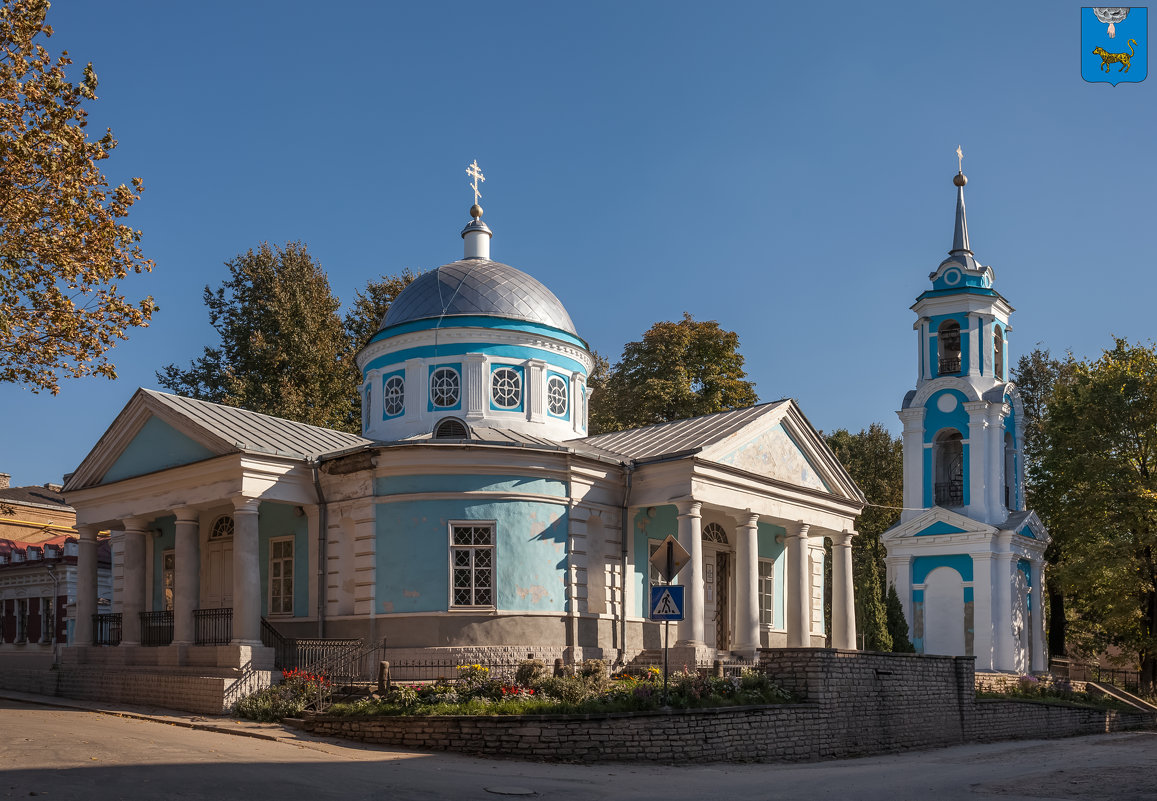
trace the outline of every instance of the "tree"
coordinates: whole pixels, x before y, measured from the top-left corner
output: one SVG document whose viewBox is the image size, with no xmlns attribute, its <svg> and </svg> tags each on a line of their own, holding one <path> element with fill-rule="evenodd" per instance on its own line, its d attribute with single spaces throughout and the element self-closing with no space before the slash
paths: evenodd
<svg viewBox="0 0 1157 801">
<path fill-rule="evenodd" d="M 903 499 L 902 443 L 877 422 L 854 435 L 845 429 L 840 429 L 826 437 L 828 445 L 864 493 L 869 504 L 856 519 L 857 536 L 853 540 L 853 578 L 856 589 L 857 630 L 864 638 L 864 646 L 866 650 L 891 651 L 895 645 L 890 629 L 884 598 L 885 555 L 881 540 L 882 534 L 896 522 Z"/>
<path fill-rule="evenodd" d="M 283 248 L 264 244 L 225 263 L 231 276 L 215 290 L 206 285 L 203 298 L 221 342 L 217 347 L 204 347 L 204 353 L 185 371 L 171 364 L 156 374 L 161 385 L 180 394 L 320 426 L 352 432 L 360 430 L 355 384 L 350 367 L 353 353 L 351 341 L 338 315 L 340 302 L 332 295 L 326 274 L 300 243 L 289 243 Z"/>
<path fill-rule="evenodd" d="M 690 314 L 686 313 L 679 322 L 656 322 L 643 336 L 642 341 L 628 343 L 624 348 L 621 359 L 594 387 L 591 404 L 592 433 L 602 433 L 709 414 L 753 405 L 758 400 L 753 383 L 745 380 L 744 359 L 738 352 L 739 342 L 737 333 L 723 330 L 716 321 L 695 321 Z"/>
<path fill-rule="evenodd" d="M 364 291 L 360 290 L 356 291 L 353 305 L 347 312 L 344 319 L 345 329 L 354 348 L 364 347 L 377 332 L 392 303 L 402 291 L 418 277 L 407 267 L 401 274 L 391 276 L 383 275 L 378 279 L 369 281 Z"/>
<path fill-rule="evenodd" d="M 909 628 L 904 616 L 902 605 L 894 584 L 890 584 L 888 590 L 885 603 L 888 629 L 892 640 L 892 651 L 899 653 L 915 653 L 915 648 L 909 638 Z"/>
<path fill-rule="evenodd" d="M 1054 528 L 1047 501 L 1043 505 L 1038 503 L 1036 488 L 1042 482 L 1041 465 L 1046 446 L 1043 430 L 1045 415 L 1057 384 L 1070 380 L 1077 364 L 1070 353 L 1062 360 L 1053 358 L 1049 350 L 1038 346 L 1028 354 L 1021 356 L 1011 372 L 1011 378 L 1017 385 L 1024 408 L 1024 440 L 1022 444 L 1027 508 L 1035 509 L 1047 528 Z M 1058 582 L 1048 581 L 1046 586 L 1049 602 L 1048 650 L 1051 655 L 1062 656 L 1066 654 L 1066 624 L 1064 592 Z M 1062 540 L 1055 536 L 1045 555 L 1047 563 L 1058 567 L 1063 558 Z"/>
<path fill-rule="evenodd" d="M 134 327 L 146 327 L 157 308 L 151 297 L 132 303 L 118 286 L 129 274 L 151 271 L 153 262 L 144 258 L 139 246 L 141 232 L 122 222 L 144 188 L 139 177 L 112 189 L 96 163 L 109 157 L 117 143 L 109 129 L 98 140 L 90 140 L 85 132 L 87 112 L 81 104 L 96 99 L 97 75 L 88 63 L 78 84 L 68 81 L 65 70 L 72 62 L 66 51 L 54 58 L 38 39 L 51 37 L 53 28 L 45 23 L 48 0 L 6 0 L 0 8 L 0 381 L 23 384 L 35 391 L 59 392 L 59 378 L 94 374 L 116 379 L 116 367 L 105 354 Z"/>
<path fill-rule="evenodd" d="M 1056 383 L 1042 423 L 1043 444 L 1035 500 L 1045 510 L 1054 539 L 1059 542 L 1063 557 L 1052 572 L 1066 594 L 1068 640 L 1080 653 L 1099 653 L 1112 645 L 1139 659 L 1142 687 L 1150 693 L 1157 689 L 1157 349 L 1119 339 L 1094 363 L 1075 363 L 1070 378 Z"/>
</svg>

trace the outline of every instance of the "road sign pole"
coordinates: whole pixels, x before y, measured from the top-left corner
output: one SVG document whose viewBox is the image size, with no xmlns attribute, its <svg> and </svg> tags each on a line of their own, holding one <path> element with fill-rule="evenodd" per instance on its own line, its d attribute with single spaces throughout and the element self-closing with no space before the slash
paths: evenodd
<svg viewBox="0 0 1157 801">
<path fill-rule="evenodd" d="M 669 633 L 669 621 L 664 621 L 664 673 L 663 696 L 663 702 L 664 706 L 669 706 L 668 677 L 669 668 L 668 663 Z"/>
</svg>

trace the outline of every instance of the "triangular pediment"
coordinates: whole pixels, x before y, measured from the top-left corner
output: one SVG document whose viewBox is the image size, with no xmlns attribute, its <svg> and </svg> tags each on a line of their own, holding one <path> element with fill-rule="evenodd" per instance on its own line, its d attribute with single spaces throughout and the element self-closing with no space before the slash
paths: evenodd
<svg viewBox="0 0 1157 801">
<path fill-rule="evenodd" d="M 238 449 L 185 417 L 175 413 L 146 390 L 138 390 L 67 481 L 65 491 L 110 483 L 219 456 Z"/>
<path fill-rule="evenodd" d="M 955 535 L 969 533 L 980 533 L 992 535 L 998 531 L 995 527 L 941 507 L 932 507 L 911 520 L 898 524 L 885 532 L 882 537 L 885 542 L 921 536 Z"/>
<path fill-rule="evenodd" d="M 863 503 L 862 493 L 827 445 L 823 438 L 805 418 L 794 401 L 789 400 L 773 407 L 765 414 L 721 440 L 713 443 L 702 451 L 700 458 L 789 484 L 835 495 Z"/>
</svg>

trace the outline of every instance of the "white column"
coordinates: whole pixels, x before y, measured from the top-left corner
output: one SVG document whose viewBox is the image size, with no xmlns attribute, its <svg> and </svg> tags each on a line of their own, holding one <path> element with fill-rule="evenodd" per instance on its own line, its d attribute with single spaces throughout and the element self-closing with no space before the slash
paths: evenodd
<svg viewBox="0 0 1157 801">
<path fill-rule="evenodd" d="M 922 368 L 921 381 L 930 379 L 932 375 L 931 367 L 932 363 L 934 349 L 929 328 L 930 322 L 928 318 L 922 318 L 919 322 L 922 345 L 923 361 Z"/>
<path fill-rule="evenodd" d="M 426 419 L 427 415 L 429 376 L 425 362 L 421 359 L 410 359 L 405 362 L 404 407 L 403 419 L 411 423 Z"/>
<path fill-rule="evenodd" d="M 752 657 L 760 646 L 758 548 L 757 527 L 759 516 L 749 511 L 735 516 L 737 524 L 735 531 L 736 551 L 736 650 L 746 657 Z"/>
<path fill-rule="evenodd" d="M 121 608 L 122 616 L 122 635 L 121 644 L 125 646 L 139 646 L 141 639 L 141 628 L 140 615 L 145 609 L 145 572 L 147 568 L 145 561 L 145 537 L 147 521 L 142 518 L 131 518 L 123 521 L 124 575 L 123 583 L 124 591 Z"/>
<path fill-rule="evenodd" d="M 258 521 L 259 498 L 234 497 L 233 583 L 234 581 L 232 632 L 234 645 L 260 645 L 260 603 L 262 588 L 260 583 Z"/>
<path fill-rule="evenodd" d="M 1043 607 L 1045 603 L 1045 595 L 1043 591 L 1043 557 L 1039 554 L 1034 554 L 1030 562 L 1030 567 L 1032 607 L 1032 644 L 1031 671 L 1043 671 L 1048 669 L 1044 621 L 1045 616 Z"/>
<path fill-rule="evenodd" d="M 546 380 L 546 364 L 543 360 L 529 360 L 526 366 L 523 392 L 525 408 L 527 412 L 527 418 L 533 422 L 543 422 L 547 420 L 544 392 Z"/>
<path fill-rule="evenodd" d="M 991 517 L 986 521 L 992 524 L 999 524 L 1007 517 L 1004 499 L 1004 432 L 1003 421 L 1010 408 L 1002 404 L 992 404 L 988 411 L 987 447 L 988 451 L 988 495 L 987 504 Z"/>
<path fill-rule="evenodd" d="M 996 551 L 993 556 L 994 561 L 992 603 L 994 669 L 1010 671 L 1015 669 L 1013 650 L 1012 617 L 1013 556 L 1009 551 L 1011 532 L 1001 531 L 994 540 Z"/>
<path fill-rule="evenodd" d="M 969 351 L 968 374 L 973 377 L 979 373 L 981 349 L 981 321 L 979 317 L 973 314 L 968 314 L 967 319 L 968 323 Z"/>
<path fill-rule="evenodd" d="M 852 538 L 856 532 L 844 532 L 832 536 L 832 647 L 839 649 L 852 650 L 856 649 L 856 631 L 852 560 Z"/>
<path fill-rule="evenodd" d="M 787 647 L 806 647 L 810 645 L 810 630 L 811 626 L 810 613 L 810 594 L 808 536 L 809 526 L 801 521 L 794 532 L 789 531 L 786 540 L 786 556 L 787 591 L 786 606 Z"/>
<path fill-rule="evenodd" d="M 903 504 L 905 508 L 901 514 L 901 521 L 904 522 L 919 515 L 925 507 L 924 490 L 924 429 L 925 407 L 915 407 L 901 410 L 897 413 L 903 424 Z"/>
<path fill-rule="evenodd" d="M 680 583 L 685 585 L 685 619 L 678 624 L 678 645 L 699 647 L 704 645 L 704 576 L 701 528 L 701 501 L 682 501 L 677 504 L 678 512 L 678 541 L 690 553 L 690 562 L 680 576 Z"/>
<path fill-rule="evenodd" d="M 977 670 L 993 670 L 994 666 L 995 633 L 993 611 L 993 576 L 995 568 L 994 554 L 988 552 L 973 554 L 973 597 L 974 601 L 973 614 L 975 666 Z"/>
<path fill-rule="evenodd" d="M 191 645 L 195 640 L 193 611 L 199 607 L 200 566 L 199 543 L 199 513 L 194 509 L 187 507 L 176 510 L 174 559 L 175 563 L 173 607 L 173 645 Z"/>
<path fill-rule="evenodd" d="M 968 465 L 964 480 L 969 492 L 966 514 L 975 519 L 988 522 L 991 516 L 987 514 L 985 490 L 988 462 L 988 450 L 986 436 L 986 416 L 988 404 L 983 400 L 963 403 L 968 415 Z"/>
<path fill-rule="evenodd" d="M 97 612 L 97 557 L 96 550 L 99 527 L 88 525 L 78 527 L 77 595 L 76 602 L 76 618 L 73 645 L 93 645 L 93 617 Z"/>
</svg>

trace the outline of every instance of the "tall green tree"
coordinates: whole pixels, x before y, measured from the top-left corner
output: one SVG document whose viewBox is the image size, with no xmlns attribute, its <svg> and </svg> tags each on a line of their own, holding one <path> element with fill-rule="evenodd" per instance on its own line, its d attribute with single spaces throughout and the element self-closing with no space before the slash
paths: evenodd
<svg viewBox="0 0 1157 801">
<path fill-rule="evenodd" d="M 699 416 L 752 405 L 758 401 L 753 382 L 747 381 L 737 333 L 722 329 L 716 321 L 696 321 L 686 312 L 682 320 L 675 322 L 657 322 L 644 334 L 641 341 L 628 343 L 624 348 L 620 361 L 607 371 L 605 379 L 592 382 L 593 393 L 591 404 L 592 433 L 603 433 Z"/>
<path fill-rule="evenodd" d="M 1071 378 L 1056 384 L 1043 421 L 1040 469 L 1035 494 L 1036 503 L 1046 511 L 1052 535 L 1061 542 L 1062 559 L 1051 572 L 1066 594 L 1068 641 L 1081 653 L 1098 653 L 1113 645 L 1138 659 L 1143 687 L 1151 693 L 1157 690 L 1157 352 L 1152 344 L 1138 345 L 1119 338 L 1096 362 L 1075 364 Z"/>
<path fill-rule="evenodd" d="M 417 275 L 407 268 L 397 275 L 382 275 L 377 279 L 371 279 L 364 290 L 356 290 L 353 304 L 347 311 L 344 318 L 344 326 L 354 348 L 359 349 L 365 346 L 378 330 L 392 303 L 402 291 L 414 281 Z"/>
<path fill-rule="evenodd" d="M 301 243 L 292 242 L 283 247 L 264 244 L 225 263 L 230 275 L 215 291 L 206 285 L 203 299 L 220 340 L 218 346 L 208 347 L 186 370 L 171 364 L 156 374 L 161 385 L 180 394 L 338 430 L 358 431 L 360 418 L 350 366 L 354 348 L 338 314 L 340 303 L 331 291 L 326 274 Z"/>
<path fill-rule="evenodd" d="M 856 530 L 860 533 L 853 540 L 853 577 L 856 590 L 857 632 L 864 636 L 864 646 L 867 650 L 890 651 L 896 646 L 889 626 L 885 600 L 885 551 L 881 542 L 881 535 L 897 521 L 903 497 L 902 443 L 877 422 L 855 434 L 841 428 L 826 437 L 829 446 L 864 493 L 869 504 L 856 519 Z"/>
<path fill-rule="evenodd" d="M 1023 404 L 1025 421 L 1022 451 L 1024 461 L 1026 508 L 1035 509 L 1047 528 L 1053 529 L 1049 502 L 1039 503 L 1036 490 L 1043 478 L 1041 464 L 1048 444 L 1043 432 L 1045 416 L 1056 386 L 1070 379 L 1077 365 L 1071 354 L 1062 359 L 1054 358 L 1048 349 L 1042 349 L 1039 345 L 1030 352 L 1020 357 L 1011 372 L 1011 378 L 1018 388 Z M 1048 649 L 1051 656 L 1063 656 L 1066 652 L 1066 621 L 1064 592 L 1059 582 L 1048 580 L 1046 586 L 1048 597 Z M 1054 537 L 1045 555 L 1048 563 L 1056 568 L 1063 559 L 1063 538 Z"/>
<path fill-rule="evenodd" d="M 0 382 L 20 383 L 34 391 L 59 392 L 59 378 L 96 374 L 115 380 L 117 370 L 106 354 L 118 341 L 127 339 L 130 327 L 146 327 L 157 308 L 150 296 L 134 302 L 120 288 L 128 274 L 152 271 L 153 264 L 140 250 L 141 232 L 123 222 L 144 187 L 139 177 L 112 189 L 98 166 L 118 145 L 109 129 L 96 140 L 88 137 L 86 102 L 96 100 L 97 76 L 89 63 L 76 84 L 69 80 L 65 69 L 73 64 L 66 51 L 53 57 L 42 43 L 54 34 L 45 19 L 50 5 L 46 0 L 4 0 L 0 6 Z"/>
</svg>

